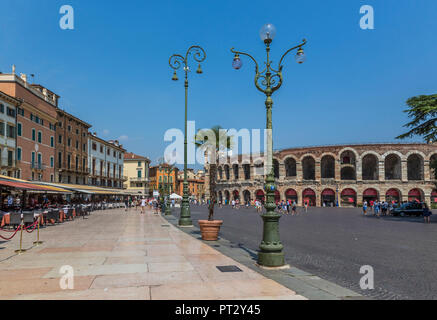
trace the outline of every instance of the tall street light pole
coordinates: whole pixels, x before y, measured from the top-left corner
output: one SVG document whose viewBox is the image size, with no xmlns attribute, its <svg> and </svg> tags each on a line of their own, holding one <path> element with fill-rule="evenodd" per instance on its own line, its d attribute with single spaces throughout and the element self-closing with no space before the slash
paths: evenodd
<svg viewBox="0 0 437 320">
<path fill-rule="evenodd" d="M 265 94 L 267 141 L 266 151 L 267 157 L 266 175 L 264 188 L 266 193 L 266 201 L 265 203 L 266 213 L 261 216 L 263 220 L 263 238 L 259 247 L 258 258 L 258 265 L 266 267 L 281 267 L 285 265 L 283 249 L 283 245 L 280 240 L 279 231 L 279 220 L 281 215 L 275 212 L 275 193 L 277 189 L 275 182 L 273 163 L 272 114 L 273 101 L 271 95 L 281 87 L 283 80 L 282 69 L 283 71 L 283 60 L 292 50 L 297 50 L 296 61 L 300 64 L 305 61 L 305 55 L 302 47 L 307 43 L 305 39 L 298 45 L 288 50 L 284 53 L 279 61 L 278 68 L 274 70 L 270 56 L 270 46 L 276 33 L 275 27 L 271 24 L 265 24 L 260 31 L 260 35 L 265 45 L 267 57 L 264 70 L 260 71 L 257 61 L 249 54 L 237 51 L 232 48 L 231 52 L 235 54 L 232 65 L 234 69 L 238 70 L 243 66 L 240 55 L 248 56 L 255 64 L 255 85 L 258 90 Z"/>
<path fill-rule="evenodd" d="M 196 73 L 202 74 L 201 64 L 206 58 L 206 54 L 203 48 L 199 46 L 195 45 L 189 48 L 184 56 L 177 54 L 172 55 L 169 60 L 169 64 L 172 69 L 174 69 L 174 74 L 171 80 L 177 81 L 178 79 L 176 71 L 182 66 L 185 73 L 185 126 L 184 149 L 184 172 L 183 193 L 183 197 L 179 222 L 179 226 L 185 227 L 189 227 L 193 226 L 191 218 L 188 194 L 187 167 L 187 115 L 188 93 L 188 73 L 190 70 L 188 64 L 188 58 L 191 54 L 195 61 L 199 63 Z"/>
</svg>

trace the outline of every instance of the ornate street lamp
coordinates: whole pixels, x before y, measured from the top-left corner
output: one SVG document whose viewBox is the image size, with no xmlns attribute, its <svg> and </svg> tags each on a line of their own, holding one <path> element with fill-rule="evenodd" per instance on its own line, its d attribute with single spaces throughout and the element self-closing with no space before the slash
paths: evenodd
<svg viewBox="0 0 437 320">
<path fill-rule="evenodd" d="M 276 189 L 273 164 L 272 117 L 272 111 L 273 101 L 271 95 L 281 87 L 283 81 L 283 77 L 282 73 L 283 67 L 282 63 L 287 54 L 294 50 L 297 50 L 295 61 L 300 64 L 305 61 L 305 55 L 302 47 L 306 44 L 305 38 L 302 43 L 288 50 L 284 53 L 279 61 L 278 68 L 274 70 L 270 56 L 270 46 L 276 34 L 276 28 L 271 24 L 266 24 L 261 28 L 260 33 L 261 39 L 265 44 L 267 57 L 264 70 L 260 71 L 257 61 L 251 55 L 247 53 L 237 51 L 232 48 L 231 52 L 235 54 L 232 65 L 234 69 L 240 69 L 243 65 L 240 56 L 244 55 L 250 58 L 255 64 L 255 85 L 258 90 L 265 94 L 266 98 L 265 102 L 267 117 L 266 121 L 267 137 L 267 145 L 266 149 L 267 155 L 267 171 L 264 188 L 266 193 L 266 201 L 265 203 L 266 213 L 261 216 L 263 220 L 263 239 L 260 245 L 258 255 L 258 265 L 268 267 L 281 267 L 285 265 L 283 249 L 283 245 L 280 240 L 279 231 L 279 220 L 282 215 L 275 213 L 275 193 Z"/>
<path fill-rule="evenodd" d="M 201 74 L 203 73 L 200 63 L 206 59 L 206 54 L 203 48 L 199 46 L 191 46 L 187 51 L 185 56 L 177 54 L 172 55 L 169 60 L 169 64 L 172 69 L 174 69 L 172 80 L 177 81 L 178 79 L 176 71 L 182 66 L 185 73 L 185 126 L 184 149 L 184 171 L 183 194 L 183 198 L 181 207 L 181 211 L 179 223 L 179 226 L 186 227 L 190 227 L 193 225 L 191 220 L 190 207 L 188 197 L 187 165 L 187 113 L 188 91 L 188 73 L 190 70 L 188 64 L 188 58 L 191 54 L 194 60 L 199 63 L 196 73 Z"/>
</svg>

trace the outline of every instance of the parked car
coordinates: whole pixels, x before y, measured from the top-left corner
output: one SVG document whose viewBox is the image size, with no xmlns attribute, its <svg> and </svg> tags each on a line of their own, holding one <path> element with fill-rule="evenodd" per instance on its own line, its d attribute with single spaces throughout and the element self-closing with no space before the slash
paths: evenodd
<svg viewBox="0 0 437 320">
<path fill-rule="evenodd" d="M 418 216 L 422 216 L 424 211 L 423 206 L 423 204 L 418 202 L 409 202 L 401 205 L 400 207 L 393 209 L 392 214 L 395 216 L 403 216 L 407 215 L 409 216 L 413 215 Z"/>
</svg>

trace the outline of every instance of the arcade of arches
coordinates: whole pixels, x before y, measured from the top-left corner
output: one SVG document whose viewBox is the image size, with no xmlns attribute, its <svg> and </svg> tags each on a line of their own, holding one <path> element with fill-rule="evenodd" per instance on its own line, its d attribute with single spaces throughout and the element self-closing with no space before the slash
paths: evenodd
<svg viewBox="0 0 437 320">
<path fill-rule="evenodd" d="M 276 201 L 291 200 L 300 205 L 307 201 L 311 206 L 334 205 L 338 202 L 339 206 L 355 206 L 360 205 L 366 200 L 406 201 L 415 199 L 426 202 L 430 205 L 437 202 L 437 192 L 430 166 L 430 161 L 437 160 L 437 144 L 374 144 L 370 145 L 350 145 L 288 149 L 274 152 L 273 170 L 278 188 L 275 197 Z M 264 161 L 257 159 L 256 164 L 245 162 L 219 165 L 217 172 L 217 199 L 224 203 L 233 199 L 238 199 L 242 202 L 258 199 L 264 202 L 265 194 L 263 187 L 264 175 Z M 208 186 L 208 165 L 205 185 Z M 209 196 L 209 190 L 205 191 Z"/>
</svg>

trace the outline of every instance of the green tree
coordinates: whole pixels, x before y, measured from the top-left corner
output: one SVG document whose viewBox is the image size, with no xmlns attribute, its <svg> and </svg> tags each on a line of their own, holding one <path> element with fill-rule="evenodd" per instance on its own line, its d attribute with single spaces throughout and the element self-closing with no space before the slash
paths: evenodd
<svg viewBox="0 0 437 320">
<path fill-rule="evenodd" d="M 437 141 L 437 128 L 436 124 L 437 120 L 437 94 L 435 95 L 423 95 L 410 98 L 406 101 L 409 108 L 403 111 L 408 114 L 408 117 L 412 120 L 403 126 L 410 129 L 409 131 L 397 137 L 397 139 L 405 139 L 417 135 L 422 136 L 427 143 Z"/>
<path fill-rule="evenodd" d="M 217 166 L 220 160 L 220 156 L 227 153 L 233 146 L 233 136 L 229 136 L 226 131 L 222 127 L 217 125 L 210 129 L 200 130 L 196 133 L 195 143 L 197 147 L 202 149 L 206 154 L 210 165 L 209 168 L 209 179 L 210 199 L 208 220 L 213 222 L 214 210 L 214 206 L 216 202 L 216 188 Z"/>
<path fill-rule="evenodd" d="M 432 95 L 423 95 L 412 97 L 407 100 L 408 109 L 404 110 L 408 115 L 411 121 L 404 125 L 404 127 L 409 128 L 409 131 L 395 138 L 398 139 L 404 139 L 412 137 L 416 135 L 421 136 L 428 143 L 437 141 L 437 94 Z M 435 179 L 437 179 L 437 160 L 430 163 Z"/>
</svg>

